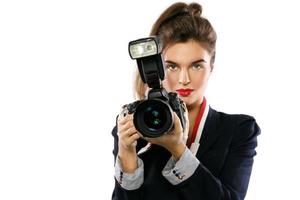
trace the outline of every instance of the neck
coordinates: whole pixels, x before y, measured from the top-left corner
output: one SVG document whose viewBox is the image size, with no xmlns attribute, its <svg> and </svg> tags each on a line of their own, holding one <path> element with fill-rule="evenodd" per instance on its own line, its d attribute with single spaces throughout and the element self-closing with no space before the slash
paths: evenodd
<svg viewBox="0 0 300 200">
<path fill-rule="evenodd" d="M 199 112 L 199 110 L 203 101 L 203 97 L 200 98 L 200 99 L 193 104 L 192 104 L 188 106 L 187 107 L 188 111 L 189 125 L 189 129 L 188 140 L 190 140 L 191 139 L 191 135 L 193 131 L 195 123 L 196 118 Z"/>
<path fill-rule="evenodd" d="M 187 106 L 188 111 L 189 113 L 195 111 L 196 110 L 197 112 L 200 108 L 203 101 L 204 96 L 203 98 L 202 96 L 199 100 L 192 104 L 188 105 Z"/>
</svg>

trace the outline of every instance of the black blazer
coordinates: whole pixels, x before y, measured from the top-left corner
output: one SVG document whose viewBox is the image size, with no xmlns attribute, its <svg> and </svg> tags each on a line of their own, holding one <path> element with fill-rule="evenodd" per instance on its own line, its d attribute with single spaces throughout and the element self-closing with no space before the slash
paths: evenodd
<svg viewBox="0 0 300 200">
<path fill-rule="evenodd" d="M 210 108 L 204 127 L 200 142 L 200 146 L 196 155 L 200 163 L 193 175 L 183 182 L 177 185 L 173 185 L 164 178 L 161 172 L 169 159 L 171 155 L 168 151 L 158 145 L 154 145 L 146 152 L 138 156 L 144 161 L 144 184 L 138 189 L 129 191 L 122 188 L 116 180 L 115 187 L 112 196 L 112 200 L 209 200 L 243 200 L 246 194 L 253 163 L 253 157 L 256 155 L 257 137 L 260 133 L 260 129 L 253 117 L 245 115 L 231 115 L 216 111 Z M 114 127 L 112 134 L 114 137 L 114 148 L 113 153 L 116 159 L 118 152 L 118 144 L 117 127 Z M 147 144 L 143 139 L 138 139 L 137 151 Z"/>
</svg>

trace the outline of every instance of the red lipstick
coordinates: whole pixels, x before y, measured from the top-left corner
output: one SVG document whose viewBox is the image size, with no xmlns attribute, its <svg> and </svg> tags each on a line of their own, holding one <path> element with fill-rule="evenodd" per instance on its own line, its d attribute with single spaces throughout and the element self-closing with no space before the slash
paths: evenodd
<svg viewBox="0 0 300 200">
<path fill-rule="evenodd" d="M 190 95 L 193 91 L 193 89 L 180 89 L 176 90 L 179 95 L 183 97 L 186 97 Z"/>
</svg>

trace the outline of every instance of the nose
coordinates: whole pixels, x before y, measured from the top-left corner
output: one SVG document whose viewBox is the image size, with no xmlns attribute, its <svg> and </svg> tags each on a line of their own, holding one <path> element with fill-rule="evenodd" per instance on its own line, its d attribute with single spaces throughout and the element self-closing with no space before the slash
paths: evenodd
<svg viewBox="0 0 300 200">
<path fill-rule="evenodd" d="M 180 84 L 187 85 L 191 82 L 190 81 L 189 75 L 187 70 L 183 69 L 182 69 L 180 73 L 179 82 Z"/>
</svg>

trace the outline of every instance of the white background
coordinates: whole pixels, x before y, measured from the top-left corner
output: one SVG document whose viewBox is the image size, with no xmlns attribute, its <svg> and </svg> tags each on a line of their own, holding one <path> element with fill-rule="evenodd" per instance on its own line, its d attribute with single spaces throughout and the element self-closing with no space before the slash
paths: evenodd
<svg viewBox="0 0 300 200">
<path fill-rule="evenodd" d="M 113 140 L 111 132 L 121 105 L 133 101 L 132 83 L 135 64 L 129 57 L 127 47 L 128 41 L 147 36 L 153 23 L 160 13 L 174 1 L 78 1 L 57 0 L 47 1 L 11 1 L 0 1 L 0 200 L 19 199 L 110 199 L 113 188 Z M 223 112 L 254 115 L 262 129 L 247 196 L 247 200 L 266 199 L 299 199 L 299 133 L 299 71 L 299 49 L 300 41 L 299 20 L 300 16 L 297 1 L 287 0 L 273 1 L 269 0 L 227 1 L 200 1 L 203 6 L 203 14 L 213 23 L 218 35 L 216 64 L 206 95 L 212 107 Z"/>
</svg>

